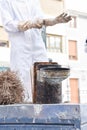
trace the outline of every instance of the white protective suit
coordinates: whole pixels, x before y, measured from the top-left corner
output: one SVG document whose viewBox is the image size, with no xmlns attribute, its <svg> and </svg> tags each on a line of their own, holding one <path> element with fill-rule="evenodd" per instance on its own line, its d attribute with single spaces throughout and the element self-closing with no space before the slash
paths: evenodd
<svg viewBox="0 0 87 130">
<path fill-rule="evenodd" d="M 3 25 L 5 29 L 8 33 L 9 35 L 9 39 L 11 43 L 11 54 L 10 58 L 11 64 L 11 70 L 18 71 L 22 82 L 23 82 L 25 93 L 25 101 L 32 101 L 32 95 L 31 82 L 30 69 L 33 63 L 35 62 L 39 62 L 48 61 L 46 53 L 45 45 L 43 42 L 41 35 L 41 31 L 38 29 L 30 29 L 27 31 L 22 32 L 18 30 L 18 23 L 21 21 L 25 21 L 29 20 L 33 21 L 36 19 L 41 19 L 43 16 L 43 12 L 42 14 L 41 9 L 38 0 L 1 0 L 0 3 L 0 8 L 2 20 Z"/>
</svg>

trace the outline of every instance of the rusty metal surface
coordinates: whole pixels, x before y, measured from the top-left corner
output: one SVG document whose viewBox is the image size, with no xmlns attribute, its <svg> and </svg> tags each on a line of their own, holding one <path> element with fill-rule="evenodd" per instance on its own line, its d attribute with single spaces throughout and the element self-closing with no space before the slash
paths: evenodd
<svg viewBox="0 0 87 130">
<path fill-rule="evenodd" d="M 38 87 L 37 83 L 38 79 L 37 81 L 38 77 L 38 71 L 39 71 L 41 67 L 53 65 L 57 65 L 57 63 L 55 62 L 50 63 L 52 62 L 37 62 L 35 63 L 34 64 L 34 79 L 33 77 L 34 81 L 34 85 L 33 98 L 33 103 L 37 103 L 37 95 L 38 97 L 37 93 L 39 92 L 37 92 L 39 88 Z M 40 103 L 39 100 L 38 103 Z M 41 90 L 41 92 L 42 92 L 42 91 Z"/>
</svg>

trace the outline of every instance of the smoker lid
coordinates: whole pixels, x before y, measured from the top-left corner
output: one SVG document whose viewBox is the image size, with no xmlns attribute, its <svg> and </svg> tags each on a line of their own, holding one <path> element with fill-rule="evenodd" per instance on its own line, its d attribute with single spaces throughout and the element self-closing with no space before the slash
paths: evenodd
<svg viewBox="0 0 87 130">
<path fill-rule="evenodd" d="M 54 69 L 54 67 L 61 68 L 61 65 L 57 64 L 47 64 L 49 65 L 45 64 L 43 65 L 39 65 L 40 70 L 41 69 L 45 68 L 49 68 L 53 67 Z"/>
<path fill-rule="evenodd" d="M 55 66 L 46 66 L 48 67 L 43 67 L 39 70 L 45 70 L 58 71 L 62 71 L 64 70 L 67 71 L 71 69 L 67 67 Z"/>
</svg>

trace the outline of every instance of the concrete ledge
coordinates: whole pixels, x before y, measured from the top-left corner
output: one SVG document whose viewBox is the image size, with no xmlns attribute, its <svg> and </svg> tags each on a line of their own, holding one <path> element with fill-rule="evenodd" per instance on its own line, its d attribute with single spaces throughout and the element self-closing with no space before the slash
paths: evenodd
<svg viewBox="0 0 87 130">
<path fill-rule="evenodd" d="M 80 116 L 80 106 L 78 105 L 72 105 L 64 104 L 66 105 L 60 104 L 61 105 L 55 104 L 45 104 L 41 105 L 37 104 L 16 104 L 14 105 L 9 105 L 3 106 L 5 105 L 0 106 L 0 130 L 8 128 L 8 130 L 14 130 L 12 129 L 19 130 L 21 126 L 21 130 L 43 130 L 66 130 L 64 129 L 71 130 L 80 130 L 81 119 Z"/>
</svg>

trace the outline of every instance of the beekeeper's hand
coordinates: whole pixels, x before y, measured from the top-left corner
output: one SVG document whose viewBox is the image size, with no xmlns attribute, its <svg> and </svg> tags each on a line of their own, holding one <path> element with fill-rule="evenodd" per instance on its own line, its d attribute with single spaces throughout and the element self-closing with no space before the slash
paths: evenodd
<svg viewBox="0 0 87 130">
<path fill-rule="evenodd" d="M 18 27 L 19 30 L 21 31 L 25 31 L 32 28 L 38 28 L 38 29 L 42 28 L 43 24 L 43 20 L 39 20 L 41 19 L 37 20 L 33 22 L 29 21 L 23 22 L 19 22 Z"/>
<path fill-rule="evenodd" d="M 72 21 L 72 17 L 66 13 L 62 13 L 62 14 L 56 17 L 55 20 L 56 24 L 59 23 L 66 23 L 70 21 L 71 19 Z"/>
<path fill-rule="evenodd" d="M 56 24 L 62 23 L 66 23 L 70 21 L 71 19 L 72 21 L 72 17 L 70 16 L 66 13 L 62 13 L 62 14 L 52 19 L 45 19 L 43 20 L 43 24 L 46 26 L 52 26 Z"/>
<path fill-rule="evenodd" d="M 34 28 L 38 28 L 38 29 L 42 28 L 43 24 L 43 20 L 41 19 L 37 19 L 36 21 L 32 22 L 32 27 Z"/>
<path fill-rule="evenodd" d="M 43 24 L 43 20 L 41 19 L 37 19 L 37 20 L 30 22 L 32 23 L 28 22 L 24 27 L 30 29 L 31 28 L 35 28 L 39 29 L 42 28 Z"/>
<path fill-rule="evenodd" d="M 32 23 L 29 21 L 21 21 L 23 22 L 19 22 L 18 27 L 19 31 L 25 31 L 31 28 L 32 28 Z"/>
</svg>

